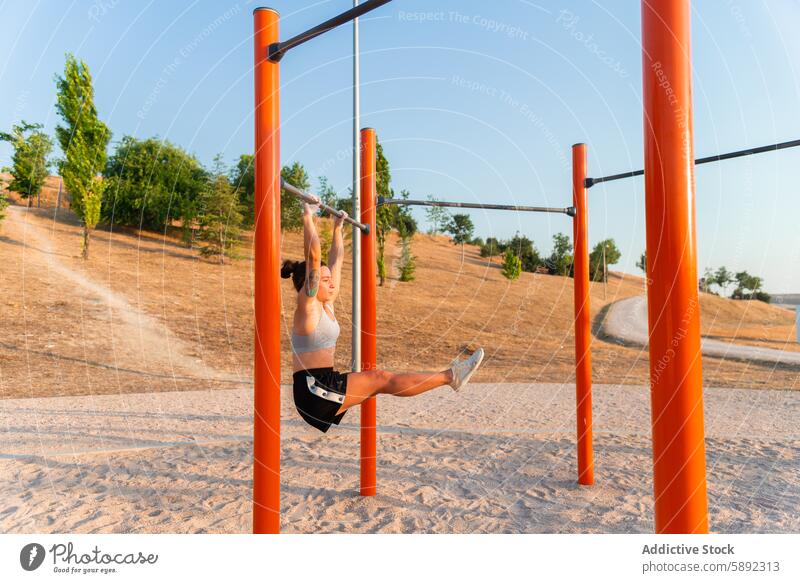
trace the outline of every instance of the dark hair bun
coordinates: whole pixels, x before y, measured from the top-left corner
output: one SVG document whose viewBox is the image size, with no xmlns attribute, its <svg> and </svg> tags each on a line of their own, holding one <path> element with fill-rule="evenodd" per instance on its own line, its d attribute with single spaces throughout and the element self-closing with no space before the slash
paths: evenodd
<svg viewBox="0 0 800 583">
<path fill-rule="evenodd" d="M 281 278 L 286 279 L 291 278 L 299 262 L 290 260 L 285 260 L 282 265 L 281 272 Z"/>
</svg>

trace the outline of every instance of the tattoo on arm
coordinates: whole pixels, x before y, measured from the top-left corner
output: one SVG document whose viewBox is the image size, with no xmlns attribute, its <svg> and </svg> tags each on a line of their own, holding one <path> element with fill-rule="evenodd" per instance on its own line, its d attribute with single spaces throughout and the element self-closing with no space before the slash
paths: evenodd
<svg viewBox="0 0 800 583">
<path fill-rule="evenodd" d="M 306 293 L 308 297 L 315 297 L 317 293 L 319 285 L 320 279 L 320 271 L 316 269 L 312 269 L 308 275 L 306 289 Z"/>
</svg>

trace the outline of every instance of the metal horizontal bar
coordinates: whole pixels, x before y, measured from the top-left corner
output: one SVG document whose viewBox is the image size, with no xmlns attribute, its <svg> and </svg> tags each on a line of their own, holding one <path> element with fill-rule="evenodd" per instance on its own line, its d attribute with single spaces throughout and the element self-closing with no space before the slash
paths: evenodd
<svg viewBox="0 0 800 583">
<path fill-rule="evenodd" d="M 317 205 L 323 210 L 330 214 L 340 218 L 346 214 L 342 211 L 334 208 L 322 202 L 318 196 L 306 192 L 292 185 L 281 178 L 281 188 L 296 196 L 308 204 Z M 369 226 L 359 222 L 346 215 L 344 221 L 356 227 L 365 233 L 369 234 Z"/>
<path fill-rule="evenodd" d="M 757 154 L 795 147 L 800 146 L 800 139 L 758 147 L 702 158 L 696 160 L 694 164 L 702 164 Z"/>
<path fill-rule="evenodd" d="M 324 33 L 350 21 L 366 13 L 376 9 L 390 2 L 392 0 L 369 0 L 328 20 L 316 26 L 285 41 L 269 45 L 267 59 L 273 62 L 279 62 L 286 52 L 293 48 L 302 44 Z"/>
<path fill-rule="evenodd" d="M 572 217 L 575 217 L 575 207 L 569 207 L 562 208 L 556 207 L 543 207 L 512 205 L 469 203 L 400 199 L 387 199 L 379 196 L 378 205 L 391 204 L 409 206 L 427 206 L 442 207 L 465 208 L 489 210 L 503 210 L 508 211 L 531 212 L 554 213 L 566 214 Z"/>
<path fill-rule="evenodd" d="M 800 146 L 800 139 L 752 148 L 700 158 L 695 160 L 695 165 L 703 164 L 736 158 L 790 148 Z M 585 188 L 590 188 L 594 185 L 599 183 L 644 175 L 644 169 L 597 178 L 586 178 L 585 183 Z"/>
</svg>

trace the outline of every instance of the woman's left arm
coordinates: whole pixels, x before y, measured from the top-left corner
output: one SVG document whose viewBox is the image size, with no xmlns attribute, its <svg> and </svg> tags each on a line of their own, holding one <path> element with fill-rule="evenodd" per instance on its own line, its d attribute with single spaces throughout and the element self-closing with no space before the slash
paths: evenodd
<svg viewBox="0 0 800 583">
<path fill-rule="evenodd" d="M 334 298 L 338 295 L 341 282 L 341 272 L 344 255 L 343 230 L 344 218 L 348 215 L 344 212 L 342 217 L 334 217 L 334 222 L 332 240 L 328 260 L 329 269 L 330 269 L 335 287 Z"/>
</svg>

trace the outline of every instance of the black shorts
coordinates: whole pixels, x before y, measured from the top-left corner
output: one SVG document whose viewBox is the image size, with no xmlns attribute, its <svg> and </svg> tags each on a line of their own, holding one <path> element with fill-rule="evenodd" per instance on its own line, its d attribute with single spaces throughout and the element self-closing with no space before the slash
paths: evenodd
<svg viewBox="0 0 800 583">
<path fill-rule="evenodd" d="M 295 405 L 298 412 L 305 421 L 322 432 L 326 432 L 334 422 L 337 426 L 346 412 L 336 415 L 341 405 L 337 402 L 328 400 L 312 393 L 309 389 L 307 378 L 312 376 L 315 380 L 315 385 L 328 391 L 345 395 L 347 386 L 347 373 L 341 373 L 330 367 L 298 371 L 293 374 L 293 392 Z"/>
</svg>

